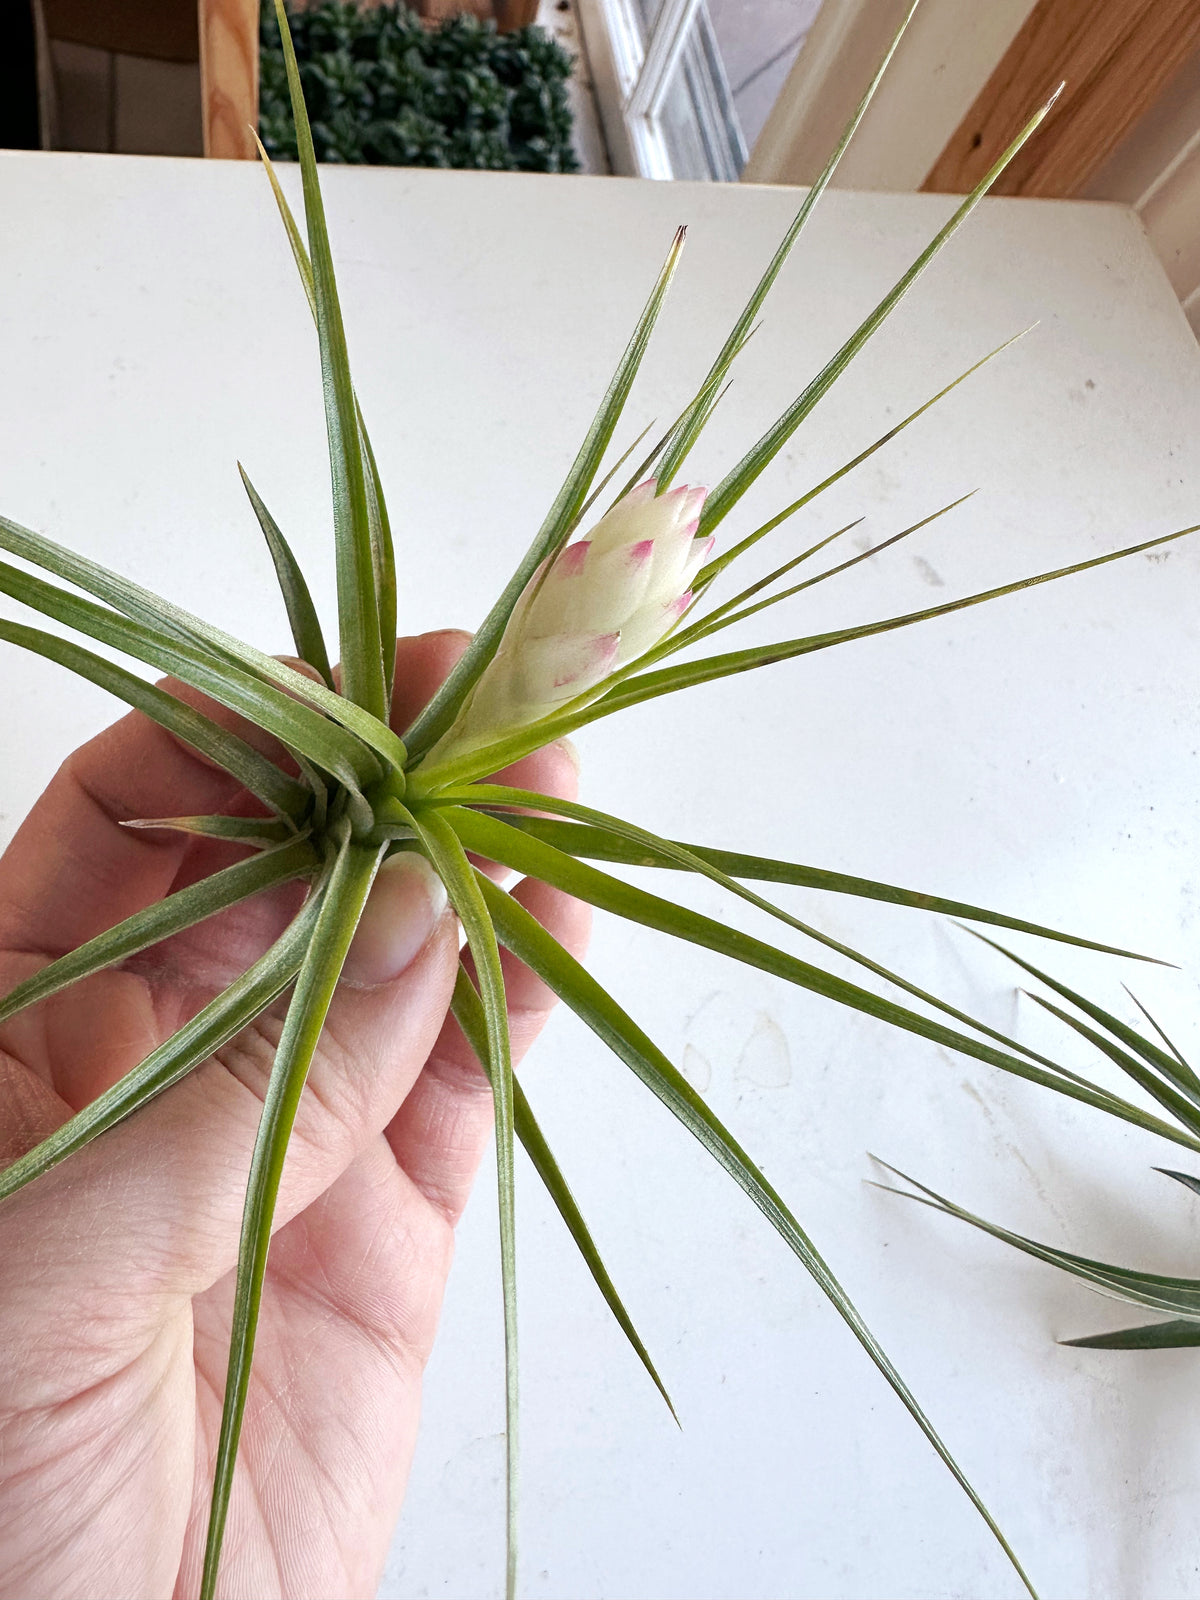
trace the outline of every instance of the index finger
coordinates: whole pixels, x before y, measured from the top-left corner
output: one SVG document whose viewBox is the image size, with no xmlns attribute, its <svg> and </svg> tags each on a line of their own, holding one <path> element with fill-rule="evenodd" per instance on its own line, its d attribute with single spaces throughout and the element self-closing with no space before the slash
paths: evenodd
<svg viewBox="0 0 1200 1600">
<path fill-rule="evenodd" d="M 242 791 L 236 780 L 205 762 L 140 713 L 131 713 L 68 756 L 0 859 L 0 950 L 55 958 L 170 892 L 190 845 L 185 834 L 133 831 L 120 825 L 137 817 L 185 815 L 226 810 Z"/>
</svg>

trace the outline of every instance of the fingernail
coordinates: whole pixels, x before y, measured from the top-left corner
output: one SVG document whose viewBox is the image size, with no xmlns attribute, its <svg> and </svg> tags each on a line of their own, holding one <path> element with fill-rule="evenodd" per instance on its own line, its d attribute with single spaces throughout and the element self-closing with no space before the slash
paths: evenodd
<svg viewBox="0 0 1200 1600">
<path fill-rule="evenodd" d="M 287 655 L 280 655 L 276 658 L 283 664 L 291 668 L 298 673 L 320 684 L 323 680 L 320 672 L 316 667 L 299 657 Z"/>
<path fill-rule="evenodd" d="M 576 774 L 580 775 L 581 767 L 580 757 L 577 747 L 569 737 L 562 737 L 557 742 L 558 747 L 566 757 Z"/>
<path fill-rule="evenodd" d="M 423 856 L 411 851 L 403 851 L 389 858 L 380 868 L 352 942 L 343 970 L 343 981 L 354 987 L 371 987 L 394 981 L 411 965 L 430 938 L 447 905 L 446 892 L 438 876 Z"/>
</svg>

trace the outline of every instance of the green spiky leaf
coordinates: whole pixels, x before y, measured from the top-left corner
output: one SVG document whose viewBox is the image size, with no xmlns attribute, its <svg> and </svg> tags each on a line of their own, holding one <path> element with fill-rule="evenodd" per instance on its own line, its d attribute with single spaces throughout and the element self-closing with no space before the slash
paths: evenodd
<svg viewBox="0 0 1200 1600">
<path fill-rule="evenodd" d="M 298 656 L 317 669 L 328 688 L 334 689 L 333 675 L 320 623 L 303 573 L 286 539 L 240 463 L 237 468 L 265 538 L 275 567 Z"/>
<path fill-rule="evenodd" d="M 484 1017 L 485 1069 L 493 1090 L 505 1333 L 507 1532 L 506 1595 L 514 1600 L 517 1573 L 518 1357 L 516 1267 L 514 1139 L 514 1084 L 505 987 L 496 934 L 474 871 L 454 832 L 438 812 L 429 812 L 421 821 L 414 820 L 415 832 L 438 872 L 463 926 L 476 970 Z"/>
<path fill-rule="evenodd" d="M 573 1239 L 612 1314 L 658 1390 L 676 1422 L 679 1418 L 664 1384 L 619 1295 L 570 1188 L 536 1120 L 519 1081 L 514 1077 L 514 1130 Z M 485 1072 L 490 1075 L 490 1052 L 487 1039 L 486 1020 L 479 994 L 461 965 L 456 980 L 452 1012 Z"/>
<path fill-rule="evenodd" d="M 776 1191 L 682 1075 L 600 985 L 524 909 L 481 875 L 481 887 L 501 940 L 526 964 L 617 1054 L 731 1176 L 767 1218 L 830 1301 L 984 1519 L 1031 1595 L 1037 1595 L 1011 1547 L 953 1456 L 804 1230 Z"/>
<path fill-rule="evenodd" d="M 318 900 L 271 1072 L 250 1167 L 237 1268 L 230 1351 L 215 1467 L 200 1600 L 215 1600 L 224 1529 L 233 1482 L 233 1473 L 250 1379 L 256 1331 L 278 1191 L 289 1140 L 308 1073 L 349 945 L 380 859 L 379 849 L 353 845 L 346 839 Z"/>
<path fill-rule="evenodd" d="M 668 292 L 683 249 L 686 229 L 679 229 L 650 296 L 570 470 L 532 544 L 468 648 L 407 734 L 407 743 L 415 758 L 429 748 L 448 728 L 497 647 L 513 608 L 544 559 L 560 547 L 574 524 L 618 422 Z"/>
<path fill-rule="evenodd" d="M 207 1059 L 258 1017 L 287 987 L 301 966 L 314 929 L 316 901 L 309 902 L 277 942 L 253 965 L 157 1050 L 34 1148 L 0 1172 L 0 1200 L 16 1192 L 146 1104 Z"/>
</svg>

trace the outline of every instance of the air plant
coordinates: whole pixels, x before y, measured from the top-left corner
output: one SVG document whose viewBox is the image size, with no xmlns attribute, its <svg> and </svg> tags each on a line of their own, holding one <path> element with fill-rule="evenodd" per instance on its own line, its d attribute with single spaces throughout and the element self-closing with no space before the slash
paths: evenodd
<svg viewBox="0 0 1200 1600">
<path fill-rule="evenodd" d="M 1170 1124 L 1070 1075 L 775 906 L 747 882 L 801 885 L 943 913 L 1106 951 L 1112 948 L 984 909 L 807 866 L 668 840 L 584 805 L 489 781 L 489 775 L 592 721 L 653 697 L 920 622 L 1166 542 L 1161 539 L 917 612 L 727 653 L 694 652 L 727 628 L 865 559 L 872 551 L 785 583 L 831 542 L 824 538 L 723 600 L 709 601 L 734 562 L 963 382 L 966 372 L 798 500 L 718 551 L 715 532 L 973 209 L 1050 108 L 1046 105 L 836 354 L 711 493 L 674 486 L 767 296 L 869 103 L 886 58 L 822 175 L 805 199 L 699 389 L 598 516 L 593 510 L 643 442 L 644 433 L 601 478 L 601 468 L 681 255 L 679 232 L 584 441 L 532 543 L 453 672 L 409 728 L 390 727 L 396 610 L 396 568 L 384 495 L 351 375 L 308 119 L 281 0 L 276 0 L 299 148 L 307 238 L 300 232 L 269 161 L 264 161 L 318 333 L 330 454 L 341 668 L 336 677 L 309 592 L 285 538 L 247 477 L 245 487 L 274 559 L 304 674 L 37 533 L 0 518 L 0 548 L 55 580 L 0 562 L 0 591 L 96 642 L 175 677 L 275 737 L 295 759 L 289 772 L 180 699 L 78 643 L 23 625 L 0 621 L 0 638 L 45 656 L 108 690 L 225 768 L 259 804 L 256 815 L 145 819 L 252 846 L 248 857 L 138 913 L 42 969 L 0 1001 L 1 1020 L 254 894 L 291 881 L 309 886 L 302 907 L 281 936 L 244 974 L 126 1076 L 0 1175 L 0 1197 L 14 1193 L 181 1079 L 290 990 L 248 1179 L 228 1368 L 201 1594 L 214 1597 L 280 1176 L 307 1073 L 350 942 L 380 864 L 397 851 L 418 851 L 438 873 L 461 923 L 473 967 L 459 970 L 452 1009 L 489 1078 L 494 1098 L 506 1360 L 509 1595 L 516 1589 L 517 1345 L 514 1144 L 520 1140 L 638 1357 L 662 1388 L 512 1069 L 500 948 L 540 976 L 704 1146 L 765 1215 L 825 1293 L 984 1518 L 1032 1594 L 1032 1586 L 976 1492 L 788 1206 L 700 1096 L 611 994 L 471 860 L 481 856 L 625 918 L 720 953 L 852 1009 L 1036 1082 L 1047 1082 L 1162 1133 Z M 695 873 L 942 1014 L 934 1018 L 623 880 L 593 862 Z"/>
<path fill-rule="evenodd" d="M 1166 1319 L 1067 1340 L 1064 1344 L 1088 1349 L 1143 1350 L 1200 1346 L 1200 1280 L 1145 1272 L 1080 1256 L 1060 1248 L 1043 1244 L 977 1216 L 897 1169 L 881 1163 L 887 1171 L 911 1186 L 911 1191 L 894 1190 L 968 1223 L 1032 1257 L 1067 1272 L 1106 1296 Z M 1073 1008 L 1069 1010 L 1040 994 L 1029 997 L 1090 1044 L 1163 1108 L 1170 1120 L 1158 1131 L 1193 1156 L 1200 1151 L 1200 1077 L 1142 1004 L 1130 995 L 1157 1038 L 1148 1036 L 1058 980 L 990 940 L 986 940 Z M 1154 1169 L 1200 1195 L 1200 1177 L 1168 1166 Z M 1089 1080 L 1057 1068 L 1063 1079 L 1048 1086 L 1070 1094 L 1070 1084 L 1085 1085 Z M 1106 1110 L 1123 1120 L 1132 1121 L 1124 1107 L 1109 1105 Z"/>
</svg>

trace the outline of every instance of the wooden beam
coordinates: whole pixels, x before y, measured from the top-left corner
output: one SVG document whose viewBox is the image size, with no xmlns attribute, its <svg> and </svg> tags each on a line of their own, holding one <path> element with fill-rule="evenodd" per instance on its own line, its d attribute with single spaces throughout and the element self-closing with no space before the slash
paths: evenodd
<svg viewBox="0 0 1200 1600">
<path fill-rule="evenodd" d="M 258 0 L 199 0 L 199 32 L 204 156 L 231 159 L 255 159 L 256 148 L 251 130 L 258 125 L 259 9 Z"/>
<path fill-rule="evenodd" d="M 1077 194 L 1186 60 L 1200 47 L 1200 0 L 1040 0 L 923 182 L 925 191 L 963 193 L 973 188 L 1040 104 L 1063 79 L 1067 84 L 1058 106 L 997 183 L 993 193 L 1063 199 Z"/>
</svg>

